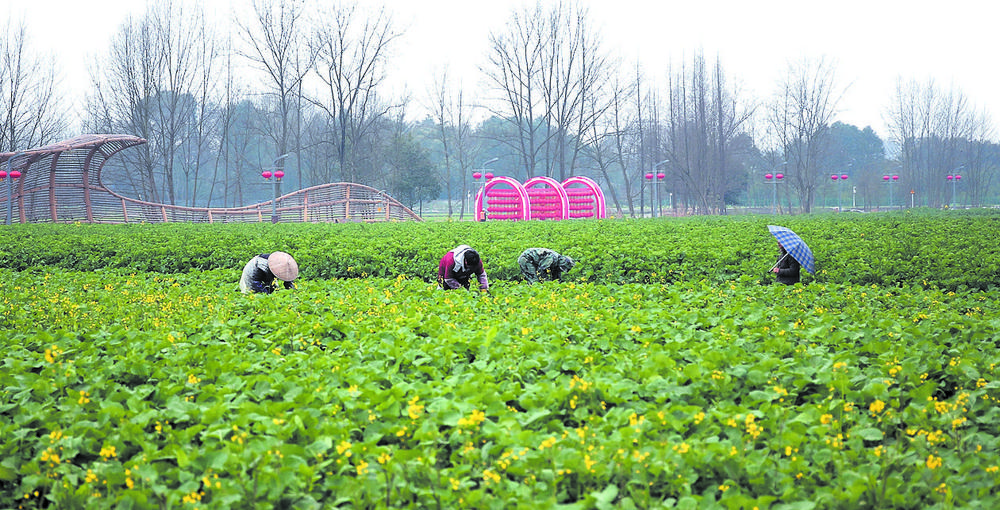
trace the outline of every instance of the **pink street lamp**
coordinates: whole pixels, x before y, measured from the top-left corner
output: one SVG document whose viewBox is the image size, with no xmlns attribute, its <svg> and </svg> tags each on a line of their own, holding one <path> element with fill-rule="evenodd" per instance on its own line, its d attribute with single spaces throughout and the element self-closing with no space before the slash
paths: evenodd
<svg viewBox="0 0 1000 510">
<path fill-rule="evenodd" d="M 665 174 L 661 172 L 657 174 L 656 169 L 665 164 L 670 162 L 669 158 L 653 164 L 652 172 L 646 174 L 646 178 L 651 181 L 655 177 L 658 181 L 652 182 L 653 188 L 651 191 L 651 199 L 652 203 L 651 212 L 652 216 L 656 217 L 660 216 L 660 199 L 659 192 L 660 182 L 665 178 Z"/>
<path fill-rule="evenodd" d="M 650 201 L 651 217 L 655 217 L 654 192 L 652 186 L 652 182 L 654 175 L 652 172 L 647 172 L 644 176 L 648 184 L 647 185 L 650 190 Z"/>
<path fill-rule="evenodd" d="M 892 183 L 899 181 L 899 176 L 894 174 L 895 175 L 884 175 L 882 180 L 888 184 L 889 202 L 889 206 L 890 210 L 893 206 Z"/>
<path fill-rule="evenodd" d="M 833 174 L 830 179 L 835 183 L 839 180 L 845 183 L 848 178 L 848 174 L 840 174 L 842 175 Z M 842 198 L 843 186 L 838 189 L 838 197 L 837 208 L 838 212 L 842 212 Z"/>
<path fill-rule="evenodd" d="M 656 181 L 657 203 L 657 212 L 658 216 L 662 216 L 662 198 L 660 188 L 666 176 L 664 172 L 660 172 L 656 174 L 657 183 Z M 672 208 L 672 198 L 671 200 L 670 208 Z"/>
<path fill-rule="evenodd" d="M 476 171 L 471 174 L 475 182 L 475 188 L 478 189 L 480 188 L 479 181 L 483 176 L 482 172 Z M 469 200 L 470 198 L 469 207 L 471 212 L 475 207 L 475 198 L 478 194 L 478 191 L 475 195 L 470 192 Z M 475 218 L 475 212 L 473 212 L 473 218 Z"/>
<path fill-rule="evenodd" d="M 483 209 L 483 220 L 485 220 L 488 216 L 487 200 L 485 194 L 485 187 L 487 182 L 493 179 L 494 175 L 493 173 L 486 170 L 487 166 L 499 160 L 499 157 L 495 157 L 483 162 L 480 167 L 483 171 L 475 171 L 472 175 L 477 184 L 482 177 L 483 181 L 481 188 Z M 473 200 L 473 207 L 475 203 Z"/>
<path fill-rule="evenodd" d="M 946 180 L 952 184 L 952 197 L 951 202 L 953 208 L 956 198 L 956 186 L 958 182 L 963 176 L 956 174 L 954 175 L 947 175 Z"/>
<path fill-rule="evenodd" d="M 766 173 L 764 176 L 766 182 L 774 184 L 773 193 L 773 208 L 772 213 L 777 214 L 777 187 L 778 183 L 782 181 L 785 176 L 781 173 L 776 173 L 772 175 L 771 173 Z"/>
<path fill-rule="evenodd" d="M 277 212 L 277 202 L 280 195 L 280 187 L 281 179 L 286 175 L 279 163 L 292 153 L 286 153 L 275 158 L 270 168 L 262 171 L 261 176 L 266 180 L 270 180 L 272 176 L 275 178 L 273 182 L 272 217 L 271 218 L 272 223 L 277 223 L 279 219 Z"/>
</svg>

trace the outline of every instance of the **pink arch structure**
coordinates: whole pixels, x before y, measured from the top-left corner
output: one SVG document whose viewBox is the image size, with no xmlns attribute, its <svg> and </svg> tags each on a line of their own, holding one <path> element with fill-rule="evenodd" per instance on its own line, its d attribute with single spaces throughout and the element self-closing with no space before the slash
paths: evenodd
<svg viewBox="0 0 1000 510">
<path fill-rule="evenodd" d="M 530 220 L 529 197 L 527 191 L 519 182 L 511 178 L 502 176 L 492 178 L 484 185 L 482 190 L 477 194 L 475 206 L 476 221 L 483 221 L 487 216 L 492 219 L 511 220 Z M 488 210 L 484 209 L 484 195 L 486 201 L 485 205 Z"/>
<path fill-rule="evenodd" d="M 531 219 L 549 219 L 558 220 L 569 219 L 569 199 L 565 188 L 552 178 L 542 176 L 532 178 L 525 182 L 524 186 L 529 196 Z"/>
<path fill-rule="evenodd" d="M 568 178 L 562 183 L 548 177 L 535 177 L 522 184 L 511 177 L 495 177 L 489 180 L 477 194 L 475 202 L 475 221 L 492 220 L 518 220 L 547 219 L 556 220 L 576 218 L 607 218 L 604 194 L 599 185 L 592 179 L 582 176 Z"/>
<path fill-rule="evenodd" d="M 599 185 L 591 179 L 583 176 L 575 176 L 564 180 L 562 185 L 569 197 L 570 218 L 576 218 L 595 217 L 599 219 L 607 218 L 605 197 Z M 570 187 L 575 185 L 580 185 L 583 187 Z"/>
<path fill-rule="evenodd" d="M 139 200 L 112 191 L 103 183 L 102 172 L 106 161 L 119 152 L 146 143 L 145 139 L 123 134 L 88 134 L 39 148 L 12 153 L 0 153 L 0 169 L 21 172 L 15 181 L 0 182 L 0 219 L 11 211 L 11 221 L 21 223 L 155 223 L 178 222 L 215 223 L 255 222 L 270 221 L 273 209 L 281 222 L 338 222 L 423 221 L 418 215 L 382 191 L 356 183 L 330 183 L 299 190 L 278 197 L 274 205 L 271 200 L 247 206 L 223 208 L 189 207 Z"/>
</svg>

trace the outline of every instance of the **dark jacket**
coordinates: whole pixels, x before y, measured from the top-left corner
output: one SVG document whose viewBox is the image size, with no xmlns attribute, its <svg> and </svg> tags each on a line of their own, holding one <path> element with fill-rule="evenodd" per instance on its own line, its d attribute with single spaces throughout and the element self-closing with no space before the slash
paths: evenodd
<svg viewBox="0 0 1000 510">
<path fill-rule="evenodd" d="M 258 255 L 251 259 L 245 266 L 239 283 L 240 289 L 243 293 L 263 293 L 270 294 L 276 289 L 275 276 L 271 271 L 268 265 L 268 259 L 270 253 Z M 284 289 L 291 289 L 296 288 L 292 282 L 283 282 Z"/>
<path fill-rule="evenodd" d="M 778 269 L 776 281 L 787 285 L 797 284 L 800 280 L 800 264 L 783 248 L 781 248 L 777 268 Z"/>
</svg>

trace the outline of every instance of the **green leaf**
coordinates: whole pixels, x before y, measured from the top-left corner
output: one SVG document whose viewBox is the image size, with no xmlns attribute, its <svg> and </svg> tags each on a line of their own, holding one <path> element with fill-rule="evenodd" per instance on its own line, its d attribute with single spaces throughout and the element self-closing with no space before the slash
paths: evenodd
<svg viewBox="0 0 1000 510">
<path fill-rule="evenodd" d="M 865 428 L 857 429 L 853 431 L 853 435 L 861 438 L 868 441 L 878 441 L 882 440 L 884 436 L 882 431 L 876 428 Z"/>
</svg>

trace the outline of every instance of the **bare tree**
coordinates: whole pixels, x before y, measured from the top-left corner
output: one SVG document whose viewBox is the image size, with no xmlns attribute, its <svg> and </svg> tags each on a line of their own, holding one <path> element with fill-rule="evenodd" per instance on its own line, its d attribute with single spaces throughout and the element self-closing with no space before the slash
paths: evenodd
<svg viewBox="0 0 1000 510">
<path fill-rule="evenodd" d="M 721 62 L 717 59 L 713 68 L 709 69 L 701 53 L 694 56 L 689 73 L 684 65 L 676 78 L 671 78 L 670 117 L 667 130 L 669 168 L 681 179 L 690 195 L 696 200 L 696 210 L 704 214 L 726 212 L 726 197 L 739 183 L 732 174 L 738 148 L 734 141 L 744 130 L 754 111 L 753 106 L 744 104 L 737 91 L 727 85 Z"/>
<path fill-rule="evenodd" d="M 604 94 L 601 90 L 608 82 L 614 67 L 603 50 L 600 38 L 589 22 L 588 11 L 575 1 L 560 1 L 543 10 L 542 2 L 513 14 L 505 33 L 491 33 L 490 66 L 484 70 L 492 88 L 503 97 L 494 113 L 512 126 L 518 136 L 508 143 L 520 157 L 529 177 L 542 174 L 562 180 L 573 175 L 576 162 L 583 148 L 581 137 L 588 132 L 607 108 L 612 94 Z"/>
<path fill-rule="evenodd" d="M 302 114 L 300 109 L 303 81 L 315 62 L 316 53 L 304 34 L 308 34 L 304 8 L 301 2 L 294 0 L 253 0 L 254 18 L 245 23 L 237 18 L 236 23 L 249 48 L 243 55 L 267 76 L 269 90 L 265 96 L 271 99 L 264 104 L 274 108 L 269 128 L 265 134 L 274 144 L 275 160 L 292 151 L 290 140 Z M 302 171 L 298 175 L 300 187 L 302 184 Z M 295 152 L 300 152 L 297 146 Z"/>
<path fill-rule="evenodd" d="M 557 175 L 560 181 L 572 175 L 579 154 L 582 148 L 581 136 L 594 125 L 607 108 L 607 99 L 602 96 L 603 88 L 611 76 L 612 65 L 602 48 L 600 37 L 591 27 L 586 9 L 576 2 L 560 2 L 549 12 L 543 57 L 543 71 L 540 75 L 542 92 L 545 99 L 546 154 L 546 175 Z"/>
<path fill-rule="evenodd" d="M 900 173 L 910 182 L 910 186 L 925 205 L 935 207 L 951 202 L 954 187 L 946 179 L 947 175 L 966 173 L 964 186 L 978 188 L 981 184 L 988 188 L 993 179 L 989 158 L 984 157 L 981 144 L 994 135 L 988 116 L 973 106 L 962 92 L 956 89 L 942 90 L 931 80 L 921 84 L 913 80 L 908 81 L 898 80 L 895 93 L 887 113 L 890 137 L 899 150 Z M 976 192 L 975 197 L 983 197 Z"/>
<path fill-rule="evenodd" d="M 473 146 L 472 127 L 470 123 L 470 107 L 465 101 L 461 87 L 451 90 L 448 72 L 442 72 L 438 77 L 430 94 L 432 101 L 429 108 L 437 129 L 438 141 L 441 145 L 444 163 L 441 172 L 448 200 L 448 218 L 453 216 L 453 202 L 456 190 L 453 190 L 453 180 L 457 173 L 461 187 L 457 192 L 460 202 L 459 217 L 464 218 L 467 202 L 465 198 L 469 192 L 468 171 L 472 164 L 472 158 L 476 151 Z"/>
<path fill-rule="evenodd" d="M 389 49 L 400 35 L 384 7 L 373 11 L 360 10 L 357 4 L 336 5 L 322 17 L 324 22 L 316 25 L 313 42 L 317 59 L 315 70 L 324 87 L 313 101 L 326 115 L 332 131 L 330 135 L 333 141 L 341 175 L 353 182 L 371 181 L 373 176 L 363 177 L 363 160 L 370 156 L 364 138 L 375 134 L 380 123 L 388 118 L 393 107 L 378 94 L 385 77 L 385 67 Z"/>
<path fill-rule="evenodd" d="M 190 191 L 186 191 L 189 206 L 195 206 L 198 194 L 199 184 L 203 179 L 201 169 L 210 165 L 215 155 L 221 153 L 220 132 L 224 112 L 219 106 L 219 91 L 220 81 L 216 77 L 220 70 L 219 53 L 220 42 L 206 24 L 202 23 L 194 29 L 198 32 L 195 56 L 197 73 L 196 74 L 195 91 L 197 95 L 197 110 L 194 122 L 190 123 L 187 143 L 189 150 L 185 152 L 190 156 L 182 159 L 182 170 L 185 175 L 185 183 L 189 183 L 191 187 Z M 211 192 L 206 200 L 206 206 L 211 206 Z"/>
<path fill-rule="evenodd" d="M 198 7 L 188 11 L 183 3 L 170 0 L 154 4 L 139 18 L 129 17 L 116 34 L 109 53 L 105 58 L 99 73 L 92 71 L 95 93 L 88 100 L 95 117 L 91 123 L 114 132 L 127 132 L 146 138 L 149 142 L 127 156 L 139 172 L 126 172 L 118 179 L 130 182 L 134 190 L 149 200 L 177 203 L 177 178 L 174 165 L 186 150 L 185 143 L 197 144 L 186 139 L 198 117 L 200 90 L 204 85 L 198 72 L 207 62 L 201 46 L 207 32 L 204 15 Z M 188 192 L 187 179 L 192 176 L 185 175 L 184 189 Z"/>
<path fill-rule="evenodd" d="M 591 110 L 598 122 L 593 122 L 581 137 L 586 153 L 597 167 L 605 182 L 609 183 L 608 189 L 618 216 L 623 217 L 624 211 L 616 180 L 611 171 L 616 170 L 621 176 L 621 185 L 624 189 L 624 197 L 628 198 L 631 194 L 631 178 L 628 171 L 631 154 L 629 140 L 633 137 L 636 124 L 634 118 L 626 109 L 634 89 L 632 83 L 623 83 L 617 74 L 610 78 L 608 85 L 608 101 L 601 101 L 595 96 L 590 96 Z M 634 214 L 631 200 L 628 200 L 629 213 Z"/>
<path fill-rule="evenodd" d="M 15 25 L 8 19 L 4 38 L 0 38 L 0 75 L 0 124 L 0 150 L 13 151 L 38 147 L 64 138 L 67 127 L 66 106 L 62 103 L 56 89 L 58 82 L 54 58 L 34 55 L 30 52 L 27 29 L 23 21 Z"/>
<path fill-rule="evenodd" d="M 781 84 L 779 94 L 770 109 L 768 121 L 786 158 L 789 180 L 797 195 L 802 210 L 807 213 L 811 211 L 817 188 L 825 181 L 819 165 L 823 155 L 828 149 L 829 129 L 844 91 L 837 88 L 835 80 L 835 67 L 822 58 L 818 60 L 804 60 L 789 65 L 788 73 Z"/>
<path fill-rule="evenodd" d="M 129 187 L 141 199 L 160 202 L 160 190 L 154 144 L 162 142 L 153 136 L 154 103 L 158 89 L 159 57 L 154 41 L 152 23 L 148 17 L 137 18 L 129 16 L 114 36 L 108 54 L 91 69 L 93 84 L 93 94 L 87 97 L 88 109 L 92 117 L 87 120 L 89 130 L 97 132 L 120 132 L 129 133 L 145 139 L 149 142 L 124 153 L 118 161 L 122 163 L 122 172 L 113 174 L 105 172 L 105 177 L 113 187 L 120 185 Z"/>
<path fill-rule="evenodd" d="M 218 142 L 213 165 L 213 177 L 210 182 L 206 205 L 211 206 L 215 193 L 216 187 L 221 185 L 222 191 L 222 206 L 226 208 L 227 204 L 238 205 L 237 198 L 242 199 L 240 172 L 244 159 L 238 156 L 243 153 L 232 146 L 231 135 L 236 132 L 237 106 L 243 95 L 235 79 L 232 61 L 232 40 L 228 35 L 224 42 L 225 63 L 222 67 L 221 92 L 219 110 L 217 116 L 217 126 Z M 222 174 L 220 183 L 220 170 Z"/>
<path fill-rule="evenodd" d="M 490 33 L 490 45 L 489 66 L 483 70 L 491 87 L 501 95 L 497 104 L 503 105 L 502 109 L 491 109 L 493 114 L 509 123 L 518 135 L 512 140 L 504 140 L 521 159 L 521 165 L 530 177 L 538 175 L 536 168 L 538 157 L 544 142 L 541 129 L 535 120 L 545 112 L 539 84 L 540 75 L 543 71 L 543 58 L 547 35 L 541 5 L 537 3 L 533 9 L 513 13 L 505 33 Z"/>
<path fill-rule="evenodd" d="M 147 14 L 151 19 L 160 65 L 157 92 L 155 99 L 154 135 L 160 143 L 155 143 L 163 162 L 167 198 L 171 204 L 177 203 L 178 185 L 182 184 L 184 196 L 182 203 L 194 206 L 194 193 L 197 189 L 198 170 L 209 135 L 206 131 L 208 127 L 209 95 L 214 86 L 212 78 L 216 55 L 212 31 L 208 30 L 203 11 L 197 6 L 188 7 L 184 2 L 165 1 L 157 4 Z"/>
</svg>

